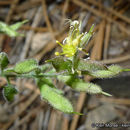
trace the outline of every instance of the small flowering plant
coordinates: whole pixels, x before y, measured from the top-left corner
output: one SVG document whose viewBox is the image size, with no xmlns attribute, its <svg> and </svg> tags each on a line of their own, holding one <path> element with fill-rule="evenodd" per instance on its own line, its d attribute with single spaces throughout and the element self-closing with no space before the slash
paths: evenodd
<svg viewBox="0 0 130 130">
<path fill-rule="evenodd" d="M 102 94 L 107 96 L 111 96 L 111 95 L 103 91 L 100 86 L 89 82 L 85 82 L 81 76 L 88 75 L 98 78 L 107 78 L 112 77 L 124 71 L 130 71 L 130 69 L 124 69 L 121 67 L 117 65 L 112 65 L 108 67 L 96 61 L 94 61 L 87 59 L 83 59 L 79 57 L 79 51 L 85 52 L 86 56 L 87 55 L 89 54 L 84 50 L 85 45 L 86 46 L 93 34 L 94 25 L 92 25 L 88 33 L 81 33 L 80 29 L 82 25 L 80 21 L 74 20 L 76 21 L 70 21 L 70 28 L 68 36 L 64 39 L 63 44 L 58 41 L 56 41 L 62 48 L 62 52 L 55 52 L 56 57 L 52 59 L 45 61 L 47 62 L 43 65 L 38 65 L 38 62 L 34 59 L 29 59 L 22 61 L 21 61 L 11 68 L 7 68 L 9 61 L 7 54 L 3 52 L 0 53 L 0 76 L 5 77 L 7 80 L 7 85 L 3 87 L 3 94 L 6 100 L 11 101 L 13 100 L 15 95 L 15 94 L 19 93 L 15 86 L 13 86 L 10 82 L 10 77 L 15 77 L 34 78 L 39 88 L 41 94 L 41 98 L 47 101 L 50 105 L 59 110 L 65 113 L 73 114 L 80 114 L 82 113 L 75 112 L 72 105 L 68 99 L 64 97 L 64 95 L 63 91 L 57 88 L 54 84 L 52 79 L 56 78 L 58 80 L 65 83 L 66 85 L 75 90 L 81 92 L 86 92 L 92 94 Z M 27 21 L 22 21 L 24 22 L 19 22 L 10 26 L 2 22 L 0 22 L 0 32 L 8 35 L 12 37 L 18 36 L 20 35 L 21 37 L 21 34 L 15 31 L 19 28 L 19 27 Z"/>
</svg>

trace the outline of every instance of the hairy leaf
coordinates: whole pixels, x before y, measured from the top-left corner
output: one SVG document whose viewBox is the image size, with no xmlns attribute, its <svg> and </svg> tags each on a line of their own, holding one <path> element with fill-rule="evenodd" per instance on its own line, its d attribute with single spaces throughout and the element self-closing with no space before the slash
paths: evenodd
<svg viewBox="0 0 130 130">
<path fill-rule="evenodd" d="M 71 104 L 68 100 L 69 99 L 67 99 L 60 94 L 52 88 L 45 84 L 41 85 L 43 86 L 40 86 L 41 97 L 46 100 L 55 108 L 65 113 L 73 113 L 73 111 L 74 113 L 73 108 Z"/>
<path fill-rule="evenodd" d="M 39 66 L 41 70 L 41 72 L 44 72 L 49 69 L 52 68 L 52 65 L 48 64 L 44 64 L 44 65 Z"/>
<path fill-rule="evenodd" d="M 90 75 L 98 78 L 109 78 L 114 76 L 120 73 L 120 71 L 121 73 L 123 69 L 119 66 L 117 65 L 111 65 L 113 66 L 109 66 L 108 69 L 109 70 L 101 70 L 95 71 L 90 73 Z"/>
<path fill-rule="evenodd" d="M 71 72 L 72 70 L 72 62 L 70 60 L 66 59 L 63 57 L 60 56 L 49 60 L 47 61 L 50 62 L 51 62 L 53 66 L 56 70 L 58 72 L 63 71 L 67 70 L 65 71 Z"/>
<path fill-rule="evenodd" d="M 107 70 L 100 70 L 90 73 L 91 76 L 98 78 L 106 78 L 111 77 L 115 75 L 116 74 L 111 71 Z"/>
<path fill-rule="evenodd" d="M 120 66 L 116 65 L 112 65 L 108 67 L 108 69 L 116 74 L 120 73 L 121 71 L 122 73 L 123 68 Z"/>
<path fill-rule="evenodd" d="M 40 85 L 46 84 L 53 88 L 55 88 L 54 84 L 53 83 L 51 78 L 48 77 L 44 77 L 40 79 L 37 79 L 38 86 L 42 86 Z"/>
<path fill-rule="evenodd" d="M 107 67 L 100 63 L 95 61 L 87 60 L 80 59 L 78 62 L 77 69 L 81 71 L 85 71 L 92 72 L 99 70 L 107 70 Z"/>
<path fill-rule="evenodd" d="M 58 79 L 62 81 L 68 85 L 72 88 L 77 91 L 86 92 L 92 94 L 103 94 L 108 96 L 112 96 L 111 95 L 105 92 L 103 92 L 100 86 L 92 83 L 84 82 L 83 80 L 75 78 L 76 77 L 70 76 L 58 76 Z"/>
<path fill-rule="evenodd" d="M 16 73 L 23 74 L 28 73 L 34 70 L 38 69 L 38 65 L 37 61 L 33 59 L 29 59 L 29 60 L 22 61 L 16 64 L 15 68 L 14 66 L 14 70 Z"/>
</svg>

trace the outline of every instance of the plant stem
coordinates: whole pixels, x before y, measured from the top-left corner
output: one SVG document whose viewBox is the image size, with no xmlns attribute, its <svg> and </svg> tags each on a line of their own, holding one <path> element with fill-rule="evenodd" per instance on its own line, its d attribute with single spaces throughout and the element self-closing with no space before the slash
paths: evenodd
<svg viewBox="0 0 130 130">
<path fill-rule="evenodd" d="M 35 78 L 44 77 L 55 77 L 59 75 L 57 74 L 45 74 L 39 75 L 35 75 L 31 74 L 33 75 L 21 74 L 22 75 L 16 74 L 6 74 L 1 76 L 8 77 L 19 77 L 23 78 L 21 77 L 26 78 L 32 78 L 37 77 Z"/>
<path fill-rule="evenodd" d="M 121 71 L 130 71 L 130 69 L 124 69 Z"/>
<path fill-rule="evenodd" d="M 10 82 L 9 77 L 6 77 L 7 82 L 10 86 Z"/>
</svg>

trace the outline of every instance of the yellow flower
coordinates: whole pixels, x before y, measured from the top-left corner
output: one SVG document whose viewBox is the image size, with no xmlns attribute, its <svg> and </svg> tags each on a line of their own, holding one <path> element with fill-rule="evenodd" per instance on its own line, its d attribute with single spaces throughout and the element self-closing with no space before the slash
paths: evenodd
<svg viewBox="0 0 130 130">
<path fill-rule="evenodd" d="M 62 53 L 56 52 L 55 51 L 55 55 L 59 56 L 60 55 L 65 55 L 66 57 L 70 57 L 74 56 L 77 51 L 80 50 L 81 52 L 83 44 L 87 41 L 88 41 L 92 34 L 93 27 L 92 26 L 90 30 L 92 30 L 88 32 L 90 33 L 80 33 L 81 23 L 80 21 L 80 23 L 76 20 L 74 21 L 72 22 L 71 20 L 70 24 L 70 28 L 68 37 L 64 39 L 64 41 L 62 45 L 59 41 L 56 41 L 56 43 L 58 43 L 62 48 L 63 53 L 62 51 Z"/>
</svg>

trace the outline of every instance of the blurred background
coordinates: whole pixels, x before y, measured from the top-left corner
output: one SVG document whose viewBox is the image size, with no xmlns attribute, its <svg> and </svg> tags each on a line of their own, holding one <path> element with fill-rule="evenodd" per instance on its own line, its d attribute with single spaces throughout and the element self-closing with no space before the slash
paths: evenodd
<svg viewBox="0 0 130 130">
<path fill-rule="evenodd" d="M 125 68 L 130 68 L 130 0 L 0 0 L 0 21 L 10 24 L 27 19 L 30 21 L 20 28 L 18 32 L 24 33 L 26 37 L 11 38 L 0 33 L 0 51 L 5 51 L 8 55 L 12 66 L 17 62 L 29 58 L 34 58 L 38 60 L 40 64 L 44 64 L 45 60 L 55 57 L 54 52 L 62 50 L 55 41 L 57 40 L 61 42 L 67 35 L 69 28 L 69 24 L 66 23 L 67 19 L 82 21 L 82 25 L 81 30 L 86 33 L 90 28 L 92 24 L 95 24 L 94 34 L 91 40 L 85 49 L 90 55 L 90 59 L 99 61 L 108 65 L 117 64 Z M 72 103 L 76 111 L 85 114 L 82 116 L 65 114 L 54 109 L 51 106 L 41 99 L 39 91 L 33 79 L 12 79 L 12 84 L 16 85 L 19 91 L 19 93 L 13 102 L 9 103 L 5 101 L 2 95 L 2 86 L 6 84 L 5 78 L 0 77 L 0 130 L 82 130 L 101 129 L 102 125 L 101 123 L 108 123 L 108 128 L 103 128 L 112 130 L 115 128 L 109 125 L 111 124 L 124 123 L 124 126 L 118 128 L 118 130 L 129 130 L 130 128 L 126 123 L 130 123 L 130 72 L 120 73 L 119 76 L 107 79 L 93 79 L 88 77 L 84 77 L 86 81 L 88 80 L 101 85 L 103 90 L 113 95 L 112 97 L 108 97 L 101 95 L 91 95 L 84 93 L 80 93 L 72 90 L 68 87 L 61 83 L 54 81 L 60 89 L 64 90 L 64 94 Z M 100 123 L 99 127 L 92 128 L 91 123 Z M 81 54 L 81 57 L 86 58 L 85 54 Z"/>
</svg>

